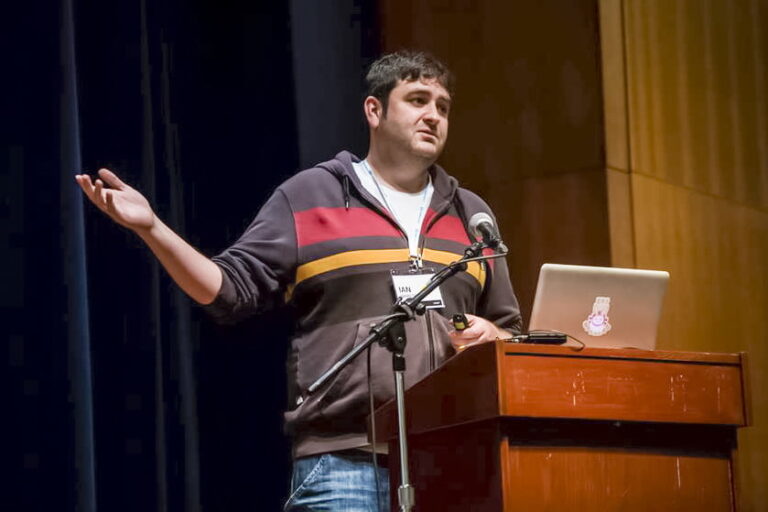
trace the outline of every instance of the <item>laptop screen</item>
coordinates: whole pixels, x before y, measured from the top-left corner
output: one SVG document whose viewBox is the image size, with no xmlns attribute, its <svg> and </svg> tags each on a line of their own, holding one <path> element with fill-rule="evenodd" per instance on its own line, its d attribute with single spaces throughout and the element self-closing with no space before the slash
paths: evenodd
<svg viewBox="0 0 768 512">
<path fill-rule="evenodd" d="M 540 272 L 528 331 L 558 331 L 578 339 L 588 346 L 599 347 L 654 349 L 663 301 L 669 278 L 669 272 L 663 271 L 553 264 L 543 264 Z"/>
</svg>

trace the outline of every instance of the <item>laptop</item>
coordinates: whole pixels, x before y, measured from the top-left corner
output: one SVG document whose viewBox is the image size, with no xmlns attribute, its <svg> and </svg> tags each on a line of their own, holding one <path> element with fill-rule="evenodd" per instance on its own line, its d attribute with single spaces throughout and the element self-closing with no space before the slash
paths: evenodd
<svg viewBox="0 0 768 512">
<path fill-rule="evenodd" d="M 558 331 L 576 338 L 589 347 L 635 348 L 651 350 L 655 348 L 663 301 L 669 278 L 669 272 L 663 271 L 554 264 L 547 263 L 541 267 L 528 331 Z"/>
</svg>

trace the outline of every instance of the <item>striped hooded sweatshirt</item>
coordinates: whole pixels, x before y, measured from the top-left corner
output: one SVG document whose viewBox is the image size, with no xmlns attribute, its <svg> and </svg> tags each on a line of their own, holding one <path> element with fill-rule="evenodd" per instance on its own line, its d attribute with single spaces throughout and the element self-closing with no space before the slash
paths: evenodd
<svg viewBox="0 0 768 512">
<path fill-rule="evenodd" d="M 365 354 L 360 356 L 317 392 L 304 400 L 299 399 L 316 379 L 369 334 L 370 326 L 390 313 L 395 299 L 390 272 L 408 270 L 410 266 L 407 236 L 383 205 L 361 185 L 351 164 L 360 159 L 344 151 L 331 160 L 297 174 L 279 186 L 238 241 L 212 260 L 222 268 L 223 282 L 219 294 L 207 308 L 219 320 L 231 321 L 287 300 L 296 322 L 287 361 L 289 406 L 285 414 L 285 430 L 292 437 L 294 458 L 367 445 L 368 385 Z M 514 333 L 519 333 L 522 319 L 503 258 L 485 264 L 473 263 L 440 286 L 445 308 L 431 309 L 426 314 L 406 323 L 406 387 L 421 379 L 454 354 L 448 335 L 450 316 L 458 312 L 479 315 Z M 457 181 L 435 164 L 430 169 L 434 192 L 422 225 L 419 245 L 424 267 L 438 270 L 461 257 L 466 246 L 474 240 L 468 233 L 466 220 L 479 211 L 492 214 L 487 204 L 475 194 L 457 186 Z M 377 406 L 395 395 L 390 352 L 375 343 L 371 349 L 371 384 Z"/>
</svg>

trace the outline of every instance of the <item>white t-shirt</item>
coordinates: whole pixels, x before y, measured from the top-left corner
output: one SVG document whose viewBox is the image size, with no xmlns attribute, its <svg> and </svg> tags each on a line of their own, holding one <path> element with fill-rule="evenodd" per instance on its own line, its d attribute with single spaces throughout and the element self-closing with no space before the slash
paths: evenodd
<svg viewBox="0 0 768 512">
<path fill-rule="evenodd" d="M 418 243 L 422 224 L 430 203 L 434 188 L 430 178 L 426 187 L 417 193 L 409 193 L 396 190 L 387 185 L 384 181 L 375 177 L 372 170 L 365 160 L 361 162 L 353 162 L 353 167 L 360 181 L 367 191 L 387 208 L 407 235 L 410 255 L 415 258 L 419 256 Z"/>
</svg>

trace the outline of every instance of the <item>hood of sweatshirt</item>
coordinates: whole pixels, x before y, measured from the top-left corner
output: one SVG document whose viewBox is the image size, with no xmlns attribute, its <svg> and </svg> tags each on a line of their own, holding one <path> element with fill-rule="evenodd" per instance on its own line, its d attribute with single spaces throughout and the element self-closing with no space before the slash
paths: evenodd
<svg viewBox="0 0 768 512">
<path fill-rule="evenodd" d="M 389 216 L 379 203 L 365 188 L 359 180 L 357 175 L 354 171 L 352 164 L 362 161 L 359 157 L 347 151 L 341 151 L 333 159 L 320 163 L 316 167 L 326 170 L 338 179 L 344 194 L 345 207 L 348 208 L 350 194 L 354 194 L 385 215 Z M 444 169 L 437 164 L 433 164 L 427 170 L 431 177 L 434 190 L 430 206 L 431 211 L 427 218 L 430 226 L 455 201 L 459 187 L 456 179 L 448 174 Z M 466 219 L 463 220 L 466 227 Z"/>
</svg>

